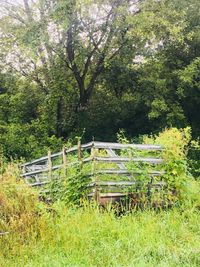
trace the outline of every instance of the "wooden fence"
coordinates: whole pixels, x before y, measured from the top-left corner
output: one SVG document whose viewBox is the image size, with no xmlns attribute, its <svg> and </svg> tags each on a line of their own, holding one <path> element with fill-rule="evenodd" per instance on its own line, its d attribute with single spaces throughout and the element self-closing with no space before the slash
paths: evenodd
<svg viewBox="0 0 200 267">
<path fill-rule="evenodd" d="M 142 174 L 143 170 L 131 169 L 127 168 L 127 163 L 141 164 L 146 164 L 153 167 L 148 169 L 149 180 L 149 184 L 156 186 L 162 186 L 163 184 L 161 180 L 154 183 L 154 177 L 161 177 L 164 173 L 161 169 L 157 170 L 156 166 L 163 164 L 164 160 L 160 156 L 148 157 L 148 152 L 149 153 L 160 154 L 164 148 L 158 145 L 134 144 L 126 144 L 102 142 L 92 142 L 85 144 L 81 144 L 79 141 L 78 145 L 68 149 L 65 148 L 60 152 L 53 154 L 50 151 L 47 156 L 26 163 L 22 165 L 23 173 L 22 171 L 22 176 L 30 186 L 41 186 L 49 183 L 52 179 L 56 179 L 55 176 L 56 170 L 63 170 L 65 174 L 68 168 L 79 165 L 80 167 L 87 163 L 91 163 L 91 170 L 88 174 L 91 178 L 88 187 L 92 189 L 88 196 L 97 200 L 110 198 L 114 199 L 126 195 L 126 193 L 119 188 L 127 188 L 136 184 L 138 175 Z M 108 175 L 108 177 L 119 176 L 120 180 L 112 180 L 112 178 L 108 181 L 102 181 L 100 177 Z M 115 192 L 105 193 L 101 193 L 106 188 L 115 188 Z M 147 156 L 137 156 L 138 152 L 142 152 L 146 152 Z M 71 163 L 68 159 L 72 155 L 76 155 Z M 107 166 L 112 165 L 108 168 L 101 168 L 102 165 Z M 124 176 L 129 179 L 124 180 Z"/>
</svg>

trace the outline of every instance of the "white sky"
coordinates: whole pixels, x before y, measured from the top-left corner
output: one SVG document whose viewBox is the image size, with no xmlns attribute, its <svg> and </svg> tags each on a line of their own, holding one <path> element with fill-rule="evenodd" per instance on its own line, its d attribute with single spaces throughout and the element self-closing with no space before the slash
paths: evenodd
<svg viewBox="0 0 200 267">
<path fill-rule="evenodd" d="M 10 0 L 4 1 L 6 0 L 0 0 L 0 4 L 5 3 L 5 2 L 9 3 L 13 5 L 17 5 L 18 4 L 23 3 L 23 0 Z"/>
</svg>

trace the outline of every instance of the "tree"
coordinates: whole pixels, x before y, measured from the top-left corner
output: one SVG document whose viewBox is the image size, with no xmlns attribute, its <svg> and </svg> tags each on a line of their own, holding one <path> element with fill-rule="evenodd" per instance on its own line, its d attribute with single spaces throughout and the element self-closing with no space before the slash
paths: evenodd
<svg viewBox="0 0 200 267">
<path fill-rule="evenodd" d="M 198 65 L 196 60 L 199 56 L 199 21 L 198 14 L 199 6 L 198 1 L 152 0 L 49 0 L 27 0 L 16 2 L 5 0 L 1 0 L 0 32 L 1 36 L 0 47 L 2 81 L 6 80 L 2 85 L 0 97 L 2 129 L 4 138 L 10 134 L 14 140 L 11 146 L 15 143 L 14 136 L 18 136 L 17 131 L 21 124 L 28 137 L 32 131 L 37 144 L 41 142 L 39 136 L 44 136 L 47 145 L 49 136 L 69 138 L 71 136 L 78 135 L 87 127 L 85 136 L 87 140 L 93 137 L 113 140 L 116 133 L 120 128 L 125 128 L 130 135 L 134 135 L 158 131 L 167 125 L 172 125 L 182 127 L 189 123 L 198 131 L 198 119 L 194 115 L 195 111 L 194 106 L 199 101 L 197 85 Z M 20 155 L 20 147 L 25 146 L 27 137 L 16 150 Z M 189 77 L 190 82 L 184 80 L 184 76 Z M 24 156 L 30 152 L 22 152 Z M 29 151 L 27 147 L 23 149 Z"/>
<path fill-rule="evenodd" d="M 3 24 L 3 42 L 10 43 L 10 46 L 5 54 L 13 55 L 15 61 L 17 60 L 17 64 L 10 61 L 5 63 L 18 71 L 24 76 L 28 76 L 32 75 L 32 79 L 39 85 L 44 92 L 48 92 L 49 77 L 48 72 L 54 64 L 57 57 L 64 61 L 64 67 L 68 69 L 76 84 L 78 90 L 79 100 L 77 104 L 77 109 L 81 109 L 86 107 L 93 91 L 96 83 L 106 64 L 119 54 L 119 53 L 130 41 L 128 37 L 129 25 L 127 19 L 128 16 L 138 14 L 140 10 L 137 8 L 132 12 L 130 8 L 134 5 L 136 1 L 124 1 L 120 0 L 116 1 L 68 1 L 58 0 L 56 1 L 40 0 L 35 3 L 29 4 L 29 0 L 24 0 L 24 7 L 20 6 L 6 5 L 7 10 L 6 15 L 1 20 Z M 6 31 L 4 26 L 7 25 Z"/>
<path fill-rule="evenodd" d="M 199 1 L 169 1 L 170 5 L 168 12 L 173 9 L 180 18 L 176 23 L 178 29 L 181 24 L 182 28 L 178 37 L 175 34 L 173 38 L 168 37 L 162 41 L 161 49 L 155 54 L 146 58 L 146 62 L 139 71 L 138 90 L 141 94 L 141 99 L 147 110 L 148 119 L 147 123 L 151 125 L 149 131 L 155 131 L 167 126 L 183 127 L 187 125 L 191 125 L 193 130 L 193 134 L 196 138 L 199 134 L 199 120 L 197 115 L 198 113 L 199 97 L 199 81 L 198 83 L 199 68 L 198 59 L 200 55 L 199 47 L 200 41 L 199 24 L 200 26 L 199 14 L 200 6 Z"/>
</svg>

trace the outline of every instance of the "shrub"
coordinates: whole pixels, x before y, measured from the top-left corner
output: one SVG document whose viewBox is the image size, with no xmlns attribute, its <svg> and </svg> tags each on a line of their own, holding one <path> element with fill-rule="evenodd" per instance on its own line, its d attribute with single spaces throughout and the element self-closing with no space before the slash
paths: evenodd
<svg viewBox="0 0 200 267">
<path fill-rule="evenodd" d="M 191 127 L 186 127 L 188 128 L 180 129 L 174 128 L 166 129 L 158 135 L 149 137 L 145 136 L 143 142 L 148 143 L 161 144 L 164 148 L 162 155 L 163 159 L 165 160 L 165 164 L 163 166 L 165 173 L 163 176 L 163 180 L 166 182 L 167 186 L 168 199 L 173 202 L 179 201 L 179 203 L 185 203 L 188 201 L 195 201 L 198 206 L 200 204 L 200 200 L 198 196 L 199 185 L 194 179 L 189 171 L 188 160 L 187 158 L 190 147 L 192 137 L 191 136 Z M 196 192 L 193 194 L 191 194 L 191 188 L 193 188 L 196 187 Z"/>
</svg>

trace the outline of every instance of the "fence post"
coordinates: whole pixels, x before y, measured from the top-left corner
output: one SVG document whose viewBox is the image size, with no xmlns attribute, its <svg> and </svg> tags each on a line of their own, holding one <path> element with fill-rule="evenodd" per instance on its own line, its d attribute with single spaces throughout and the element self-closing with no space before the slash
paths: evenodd
<svg viewBox="0 0 200 267">
<path fill-rule="evenodd" d="M 81 142 L 82 141 L 78 140 L 78 144 L 77 148 L 78 154 L 78 162 L 79 160 L 80 169 L 82 169 L 82 163 L 83 165 L 82 158 L 81 146 Z"/>
<path fill-rule="evenodd" d="M 63 164 L 64 174 L 66 177 L 67 171 L 67 158 L 66 151 L 66 147 L 63 147 L 62 154 L 63 160 Z"/>
<path fill-rule="evenodd" d="M 3 171 L 4 167 L 4 161 L 3 148 L 4 147 L 0 146 L 0 175 L 2 180 L 3 176 L 3 173 L 4 169 Z"/>
<path fill-rule="evenodd" d="M 49 149 L 48 154 L 48 177 L 50 181 L 52 178 L 52 163 L 51 156 L 51 152 Z"/>
<path fill-rule="evenodd" d="M 95 161 L 95 157 L 97 152 L 95 148 L 93 146 L 91 149 L 92 168 L 92 174 L 93 180 L 95 184 L 94 193 L 94 199 L 98 204 L 100 201 L 100 193 L 99 186 L 98 184 L 99 180 L 98 176 L 95 175 L 95 166 L 96 168 L 95 164 L 96 166 Z"/>
</svg>

